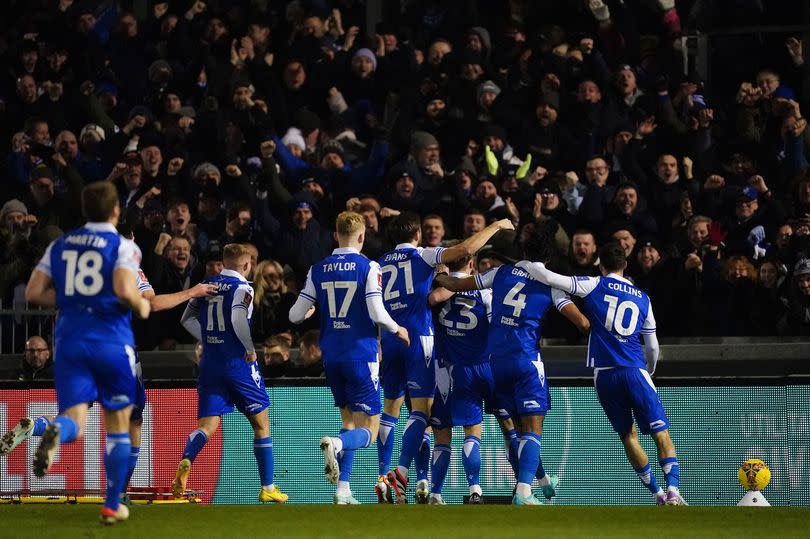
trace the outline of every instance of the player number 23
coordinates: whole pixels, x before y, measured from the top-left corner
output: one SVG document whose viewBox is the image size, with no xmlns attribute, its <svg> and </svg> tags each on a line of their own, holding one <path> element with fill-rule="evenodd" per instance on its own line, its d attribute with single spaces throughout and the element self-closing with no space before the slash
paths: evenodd
<svg viewBox="0 0 810 539">
<path fill-rule="evenodd" d="M 609 331 L 614 331 L 620 335 L 625 336 L 631 335 L 635 330 L 639 315 L 639 309 L 637 305 L 631 301 L 627 300 L 618 303 L 618 297 L 610 295 L 605 295 L 604 300 L 608 305 L 605 321 L 605 328 Z M 626 326 L 623 323 L 628 310 L 630 311 L 630 317 Z"/>
<path fill-rule="evenodd" d="M 87 251 L 81 254 L 74 250 L 67 250 L 62 252 L 62 259 L 66 264 L 66 275 L 64 291 L 66 296 L 73 296 L 77 293 L 83 296 L 93 296 L 100 292 L 104 283 L 101 273 L 103 261 L 102 255 L 96 251 Z"/>
</svg>

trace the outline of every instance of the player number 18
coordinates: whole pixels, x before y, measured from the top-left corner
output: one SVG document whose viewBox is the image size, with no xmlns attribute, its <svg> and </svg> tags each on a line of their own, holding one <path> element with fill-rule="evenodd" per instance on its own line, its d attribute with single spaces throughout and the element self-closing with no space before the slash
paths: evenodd
<svg viewBox="0 0 810 539">
<path fill-rule="evenodd" d="M 102 255 L 96 251 L 87 251 L 81 254 L 74 250 L 67 250 L 62 252 L 62 259 L 66 264 L 66 275 L 64 291 L 66 296 L 73 296 L 77 293 L 83 296 L 93 296 L 100 292 L 104 283 L 101 271 L 103 260 Z"/>
</svg>

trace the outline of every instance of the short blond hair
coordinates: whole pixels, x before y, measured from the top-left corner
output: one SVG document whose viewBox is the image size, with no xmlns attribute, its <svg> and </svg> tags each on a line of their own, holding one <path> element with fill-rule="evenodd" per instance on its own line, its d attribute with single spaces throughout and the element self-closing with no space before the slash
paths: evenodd
<svg viewBox="0 0 810 539">
<path fill-rule="evenodd" d="M 247 244 L 236 243 L 226 244 L 223 250 L 223 263 L 227 265 L 235 263 L 241 258 L 245 256 L 251 257 L 251 253 Z"/>
<path fill-rule="evenodd" d="M 338 235 L 342 237 L 348 237 L 365 229 L 365 220 L 359 213 L 348 211 L 344 211 L 338 215 L 336 222 L 336 230 Z"/>
</svg>

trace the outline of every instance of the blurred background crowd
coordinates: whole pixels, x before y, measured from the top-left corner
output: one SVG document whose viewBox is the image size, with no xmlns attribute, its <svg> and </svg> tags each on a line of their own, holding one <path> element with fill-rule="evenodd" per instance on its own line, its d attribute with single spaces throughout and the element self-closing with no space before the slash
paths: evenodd
<svg viewBox="0 0 810 539">
<path fill-rule="evenodd" d="M 480 270 L 521 257 L 520 240 L 537 233 L 547 237 L 549 266 L 565 274 L 596 275 L 598 245 L 611 238 L 622 243 L 631 260 L 628 275 L 652 297 L 661 336 L 794 336 L 810 334 L 810 138 L 804 113 L 810 106 L 810 70 L 801 31 L 723 34 L 723 28 L 763 25 L 796 25 L 810 20 L 810 7 L 800 1 L 714 0 L 401 1 L 315 0 L 128 1 L 10 0 L 0 7 L 0 298 L 8 306 L 20 301 L 28 275 L 50 241 L 81 223 L 80 189 L 89 182 L 110 181 L 119 188 L 125 224 L 143 251 L 143 269 L 158 294 L 184 290 L 222 269 L 222 246 L 235 240 L 256 246 L 254 336 L 282 370 L 292 348 L 317 362 L 317 317 L 294 329 L 286 317 L 310 265 L 332 251 L 334 216 L 348 208 L 363 214 L 368 230 L 364 253 L 374 260 L 391 246 L 385 234 L 387 220 L 405 210 L 421 214 L 426 247 L 465 237 L 502 217 L 515 221 L 517 233 L 498 235 L 476 260 Z M 138 348 L 170 350 L 193 342 L 179 323 L 182 306 L 137 325 Z M 686 64 L 685 33 L 715 33 L 709 57 L 710 75 Z M 545 337 L 578 338 L 553 315 L 542 330 Z M 38 341 L 30 346 L 32 359 L 45 345 Z"/>
</svg>

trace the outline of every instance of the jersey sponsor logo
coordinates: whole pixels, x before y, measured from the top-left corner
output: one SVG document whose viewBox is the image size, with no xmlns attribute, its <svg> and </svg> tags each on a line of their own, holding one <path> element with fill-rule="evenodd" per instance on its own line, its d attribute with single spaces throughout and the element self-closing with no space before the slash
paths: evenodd
<svg viewBox="0 0 810 539">
<path fill-rule="evenodd" d="M 658 429 L 665 426 L 666 422 L 663 420 L 658 420 L 651 422 L 649 425 L 652 430 Z"/>
<path fill-rule="evenodd" d="M 392 311 L 404 309 L 408 307 L 408 305 L 404 303 L 398 302 L 394 303 L 389 304 L 388 308 Z"/>
<path fill-rule="evenodd" d="M 332 328 L 338 330 L 351 329 L 351 325 L 341 320 L 333 320 L 332 323 Z"/>
<path fill-rule="evenodd" d="M 526 400 L 528 401 L 523 401 L 523 407 L 528 409 L 531 408 L 541 408 L 541 405 L 535 400 Z"/>
<path fill-rule="evenodd" d="M 519 323 L 513 318 L 505 316 L 501 316 L 500 321 L 501 324 L 503 325 L 515 327 L 519 327 Z"/>
<path fill-rule="evenodd" d="M 224 339 L 222 339 L 214 335 L 208 335 L 206 339 L 207 344 L 222 344 L 225 342 Z"/>
</svg>

